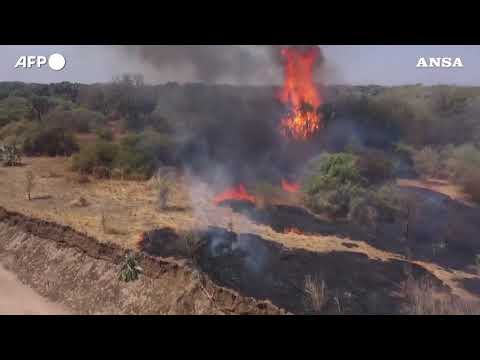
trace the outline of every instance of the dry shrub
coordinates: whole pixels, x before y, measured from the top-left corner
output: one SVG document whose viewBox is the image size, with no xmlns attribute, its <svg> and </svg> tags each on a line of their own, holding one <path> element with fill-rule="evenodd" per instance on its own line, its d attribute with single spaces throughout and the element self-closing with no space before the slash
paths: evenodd
<svg viewBox="0 0 480 360">
<path fill-rule="evenodd" d="M 116 168 L 114 168 L 111 172 L 111 177 L 112 179 L 121 180 L 123 181 L 125 178 L 125 173 L 124 169 Z"/>
<path fill-rule="evenodd" d="M 89 176 L 85 174 L 81 174 L 73 173 L 72 174 L 68 174 L 66 177 L 67 181 L 74 184 L 83 185 L 91 182 L 91 180 Z"/>
<path fill-rule="evenodd" d="M 101 213 L 100 220 L 100 225 L 104 234 L 117 235 L 124 235 L 127 233 L 123 231 L 110 226 L 110 219 L 106 216 L 105 211 Z"/>
<path fill-rule="evenodd" d="M 111 173 L 110 169 L 104 166 L 98 166 L 94 167 L 92 172 L 93 176 L 97 179 L 107 179 L 111 177 Z"/>
<path fill-rule="evenodd" d="M 304 288 L 306 296 L 305 300 L 307 308 L 309 308 L 316 313 L 320 313 L 328 302 L 327 287 L 325 281 L 318 278 L 307 275 L 305 279 Z"/>
<path fill-rule="evenodd" d="M 436 149 L 430 147 L 426 147 L 418 151 L 414 152 L 412 157 L 414 162 L 414 167 L 418 174 L 423 177 L 434 177 L 439 176 L 442 169 L 442 161 L 440 152 Z"/>
<path fill-rule="evenodd" d="M 49 170 L 46 176 L 46 178 L 59 178 L 63 176 L 59 174 L 52 170 Z"/>
<path fill-rule="evenodd" d="M 70 206 L 75 207 L 85 207 L 89 205 L 88 201 L 84 198 L 82 197 L 78 197 L 80 198 L 76 199 L 70 203 Z"/>
<path fill-rule="evenodd" d="M 438 290 L 429 279 L 423 278 L 417 280 L 410 276 L 403 284 L 403 291 L 407 304 L 405 308 L 405 313 L 412 315 L 472 315 L 480 313 L 480 303 L 469 302 L 447 293 Z"/>
<path fill-rule="evenodd" d="M 393 165 L 387 154 L 382 151 L 378 150 L 366 150 L 359 154 L 360 155 L 358 159 L 358 165 L 361 175 L 365 178 L 372 183 L 378 183 L 383 182 L 388 179 L 392 177 Z"/>
<path fill-rule="evenodd" d="M 174 185 L 173 174 L 161 174 L 160 172 L 153 176 L 148 184 L 153 188 L 156 193 L 157 199 L 157 204 L 159 209 L 163 210 L 167 207 L 169 199 L 173 190 Z"/>
</svg>

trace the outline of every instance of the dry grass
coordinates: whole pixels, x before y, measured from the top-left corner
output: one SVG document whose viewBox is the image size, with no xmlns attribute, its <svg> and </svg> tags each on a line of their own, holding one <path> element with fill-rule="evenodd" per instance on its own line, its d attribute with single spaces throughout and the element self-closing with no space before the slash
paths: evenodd
<svg viewBox="0 0 480 360">
<path fill-rule="evenodd" d="M 413 180 L 409 179 L 402 179 L 397 181 L 398 186 L 412 187 L 416 187 L 434 191 L 448 196 L 453 199 L 463 203 L 469 206 L 476 206 L 468 194 L 467 194 L 462 190 L 461 186 L 454 185 L 444 180 L 434 179 Z"/>
<path fill-rule="evenodd" d="M 325 281 L 315 277 L 308 275 L 305 280 L 304 290 L 306 295 L 305 298 L 306 306 L 316 313 L 320 313 L 324 308 L 328 301 L 327 291 L 327 287 Z"/>
<path fill-rule="evenodd" d="M 184 176 L 177 176 L 171 189 L 168 207 L 163 211 L 158 211 L 157 202 L 157 192 L 152 184 L 144 181 L 98 180 L 79 175 L 70 171 L 70 162 L 68 158 L 58 157 L 54 158 L 25 158 L 23 167 L 3 168 L 0 174 L 0 206 L 26 215 L 69 226 L 81 232 L 94 237 L 101 241 L 110 241 L 126 248 L 135 249 L 140 235 L 155 228 L 169 227 L 179 231 L 188 231 L 188 229 L 203 229 L 209 226 L 219 226 L 239 232 L 257 234 L 267 240 L 275 241 L 289 248 L 299 248 L 317 252 L 327 252 L 342 251 L 362 253 L 375 260 L 388 261 L 392 259 L 404 259 L 400 256 L 378 249 L 364 242 L 356 242 L 357 248 L 347 248 L 344 244 L 348 239 L 331 236 L 311 235 L 291 233 L 284 234 L 274 231 L 271 227 L 252 223 L 246 216 L 234 213 L 228 208 L 214 206 L 212 199 L 215 194 L 205 185 Z M 459 286 L 459 280 L 474 276 L 458 271 L 451 271 L 430 263 L 416 262 L 446 283 L 458 296 L 469 297 L 468 293 Z M 36 174 L 35 196 L 29 202 L 25 197 L 25 174 L 29 169 Z M 88 206 L 74 206 L 70 205 L 82 197 L 88 200 Z M 101 224 L 102 212 L 106 215 L 106 232 Z M 287 194 L 292 196 L 287 200 L 294 204 L 299 203 L 294 194 Z"/>
<path fill-rule="evenodd" d="M 403 292 L 408 304 L 405 309 L 407 314 L 416 315 L 473 315 L 480 314 L 480 303 L 477 301 L 469 301 L 440 291 L 427 279 L 414 280 L 413 278 L 409 278 L 403 285 Z"/>
</svg>

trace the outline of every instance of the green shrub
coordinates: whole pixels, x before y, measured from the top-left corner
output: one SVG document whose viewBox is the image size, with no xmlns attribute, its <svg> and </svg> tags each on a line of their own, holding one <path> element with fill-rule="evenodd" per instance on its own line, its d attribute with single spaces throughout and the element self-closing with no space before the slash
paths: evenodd
<svg viewBox="0 0 480 360">
<path fill-rule="evenodd" d="M 30 118 L 32 112 L 32 108 L 30 103 L 27 99 L 20 97 L 10 96 L 0 100 L 0 127 L 5 125 L 12 121 L 16 121 Z"/>
<path fill-rule="evenodd" d="M 125 257 L 120 269 L 119 274 L 119 281 L 129 282 L 137 280 L 139 276 L 144 270 L 138 265 L 138 260 L 134 254 L 130 253 L 125 256 Z"/>
<path fill-rule="evenodd" d="M 52 156 L 69 156 L 80 149 L 79 148 L 72 133 L 63 128 L 47 127 L 38 124 L 29 128 L 23 136 L 22 147 L 24 153 L 28 156 L 39 156 L 43 155 Z"/>
<path fill-rule="evenodd" d="M 339 153 L 335 154 L 325 154 L 314 160 L 309 164 L 309 168 L 306 176 L 303 182 L 303 191 L 307 194 L 306 198 L 307 206 L 317 212 L 326 212 L 334 216 L 346 216 L 350 210 L 351 203 L 354 198 L 362 196 L 365 191 L 365 179 L 361 176 L 358 164 L 358 159 L 355 155 L 344 153 Z"/>
<path fill-rule="evenodd" d="M 164 135 L 153 132 L 148 133 L 132 134 L 126 136 L 117 144 L 104 140 L 98 140 L 94 143 L 86 146 L 74 157 L 72 165 L 74 170 L 84 173 L 92 174 L 95 167 L 103 167 L 108 168 L 112 173 L 115 168 L 114 173 L 130 179 L 145 179 L 151 177 L 157 165 L 170 155 L 169 144 Z"/>
<path fill-rule="evenodd" d="M 114 135 L 111 129 L 107 128 L 100 128 L 96 130 L 96 134 L 99 140 L 110 141 L 111 141 L 114 139 Z"/>
<path fill-rule="evenodd" d="M 5 143 L 11 143 L 12 141 L 18 143 L 22 143 L 22 137 L 28 130 L 36 127 L 36 124 L 31 121 L 25 120 L 11 122 L 1 128 L 0 129 L 0 139 Z"/>
<path fill-rule="evenodd" d="M 115 160 L 115 168 L 123 169 L 126 175 L 138 174 L 148 178 L 152 175 L 155 168 L 155 160 L 154 153 L 150 151 L 150 149 L 143 147 L 142 142 L 144 138 L 140 135 L 128 135 L 121 140 Z"/>
<path fill-rule="evenodd" d="M 72 158 L 72 166 L 73 170 L 86 174 L 93 174 L 95 168 L 102 166 L 103 167 L 111 168 L 113 165 L 117 156 L 118 150 L 118 145 L 104 141 L 96 141 L 95 143 L 89 144 L 81 149 L 81 151 Z"/>
<path fill-rule="evenodd" d="M 62 110 L 61 108 L 57 108 L 45 117 L 44 121 L 48 126 L 65 128 L 72 132 L 85 133 L 104 125 L 105 120 L 104 114 L 80 108 L 72 110 Z"/>
</svg>

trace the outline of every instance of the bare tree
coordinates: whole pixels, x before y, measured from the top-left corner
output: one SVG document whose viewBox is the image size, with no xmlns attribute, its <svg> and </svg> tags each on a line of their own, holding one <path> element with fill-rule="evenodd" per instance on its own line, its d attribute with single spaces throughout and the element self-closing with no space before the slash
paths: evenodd
<svg viewBox="0 0 480 360">
<path fill-rule="evenodd" d="M 31 193 L 35 185 L 35 177 L 32 171 L 28 170 L 26 173 L 25 185 L 26 195 L 28 200 L 30 201 L 31 199 Z"/>
</svg>

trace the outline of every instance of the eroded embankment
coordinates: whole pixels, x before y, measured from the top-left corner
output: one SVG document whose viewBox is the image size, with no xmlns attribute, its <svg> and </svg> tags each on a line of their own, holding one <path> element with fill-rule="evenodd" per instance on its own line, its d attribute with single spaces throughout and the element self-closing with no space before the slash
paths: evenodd
<svg viewBox="0 0 480 360">
<path fill-rule="evenodd" d="M 242 296 L 231 290 L 215 285 L 210 279 L 188 267 L 185 262 L 165 259 L 139 254 L 139 262 L 144 272 L 137 281 L 127 283 L 119 281 L 118 273 L 126 251 L 117 245 L 108 243 L 101 243 L 68 227 L 10 212 L 0 207 L 0 261 L 4 267 L 16 274 L 21 281 L 29 285 L 38 293 L 53 301 L 63 304 L 74 313 L 83 314 L 281 314 L 285 312 L 267 301 L 261 301 Z"/>
</svg>

